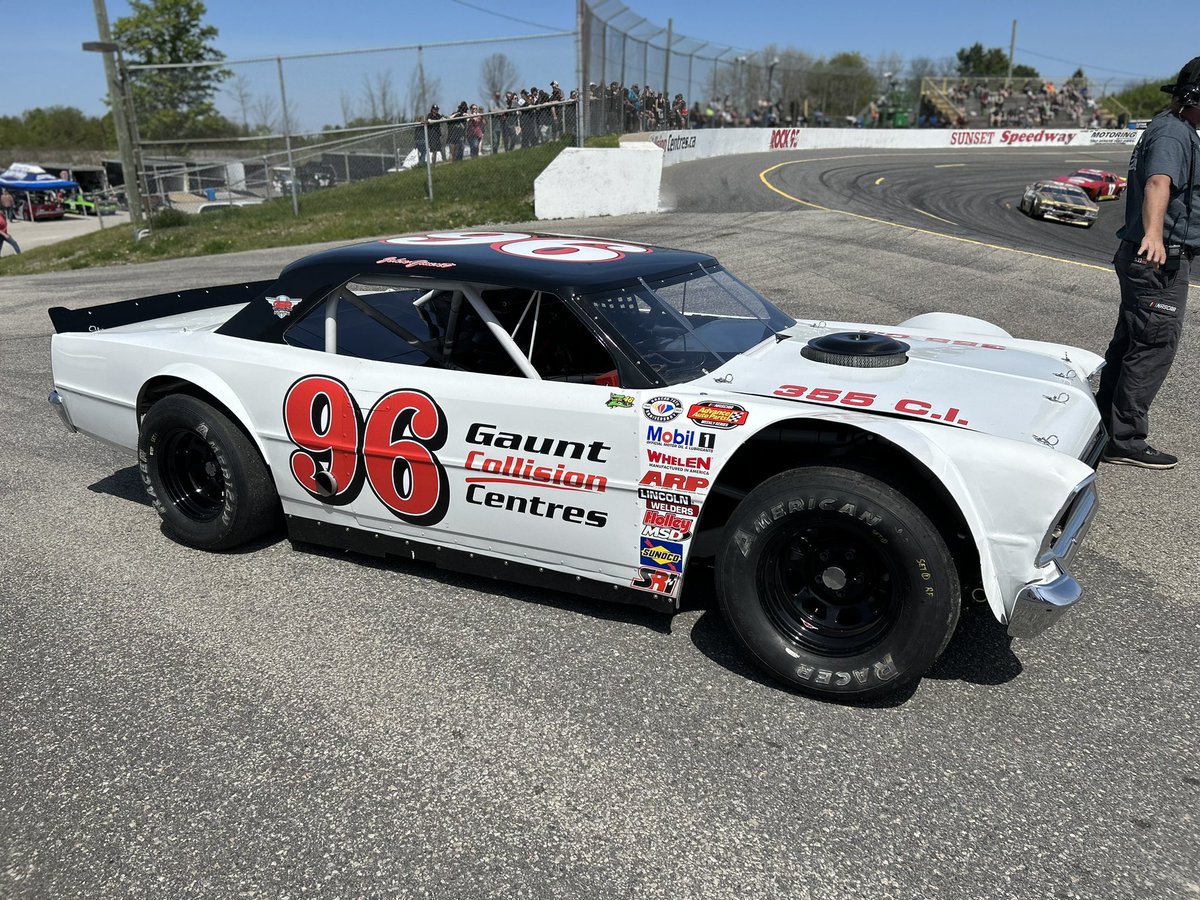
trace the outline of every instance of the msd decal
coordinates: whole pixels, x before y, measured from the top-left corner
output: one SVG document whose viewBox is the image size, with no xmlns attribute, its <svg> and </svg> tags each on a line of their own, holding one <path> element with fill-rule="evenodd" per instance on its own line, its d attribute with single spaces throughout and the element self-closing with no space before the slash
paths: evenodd
<svg viewBox="0 0 1200 900">
<path fill-rule="evenodd" d="M 703 427 L 721 429 L 731 429 L 745 424 L 749 413 L 742 405 L 721 401 L 710 401 L 692 404 L 688 412 L 688 418 L 696 424 Z"/>
<path fill-rule="evenodd" d="M 677 573 L 682 570 L 683 546 L 678 542 L 643 538 L 641 542 L 640 564 L 645 567 L 655 568 Z"/>
<path fill-rule="evenodd" d="M 694 525 L 694 519 L 664 511 L 648 510 L 644 513 L 643 524 L 643 536 L 677 541 L 681 541 L 690 539 Z"/>
</svg>

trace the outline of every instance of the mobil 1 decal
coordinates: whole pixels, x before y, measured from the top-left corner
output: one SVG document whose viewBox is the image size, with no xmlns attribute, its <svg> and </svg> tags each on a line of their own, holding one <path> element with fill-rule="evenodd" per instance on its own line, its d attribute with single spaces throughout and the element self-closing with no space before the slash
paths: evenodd
<svg viewBox="0 0 1200 900">
<path fill-rule="evenodd" d="M 311 497 L 331 505 L 346 505 L 357 499 L 365 482 L 391 514 L 410 524 L 424 526 L 442 521 L 449 506 L 448 477 L 437 453 L 446 442 L 447 422 L 443 410 L 431 396 L 414 388 L 393 390 L 383 395 L 365 416 L 346 384 L 331 376 L 314 375 L 301 378 L 289 388 L 283 403 L 283 419 L 288 438 L 296 447 L 288 460 L 292 476 Z"/>
</svg>

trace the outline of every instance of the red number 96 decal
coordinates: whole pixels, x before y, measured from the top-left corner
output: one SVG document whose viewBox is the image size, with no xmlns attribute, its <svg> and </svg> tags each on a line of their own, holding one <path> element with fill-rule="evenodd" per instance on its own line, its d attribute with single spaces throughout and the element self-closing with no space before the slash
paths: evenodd
<svg viewBox="0 0 1200 900">
<path fill-rule="evenodd" d="M 307 376 L 291 386 L 284 400 L 284 421 L 289 439 L 298 447 L 290 457 L 291 474 L 309 495 L 331 505 L 345 505 L 355 500 L 367 482 L 382 504 L 400 519 L 415 525 L 431 525 L 443 519 L 450 503 L 447 473 L 435 453 L 444 445 L 448 431 L 443 410 L 429 395 L 414 389 L 395 390 L 381 397 L 365 418 L 345 384 L 330 376 Z"/>
</svg>

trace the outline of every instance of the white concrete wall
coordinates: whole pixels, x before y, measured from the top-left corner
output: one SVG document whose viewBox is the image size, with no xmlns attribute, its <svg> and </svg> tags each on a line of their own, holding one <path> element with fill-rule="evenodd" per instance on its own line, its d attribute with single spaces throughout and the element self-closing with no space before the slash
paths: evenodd
<svg viewBox="0 0 1200 900">
<path fill-rule="evenodd" d="M 619 150 L 566 148 L 535 181 L 535 213 L 538 219 L 573 218 L 657 211 L 662 167 L 688 161 L 727 155 L 781 151 L 847 149 L 961 149 L 967 152 L 976 147 L 1020 149 L 1065 146 L 1133 145 L 1139 140 L 1142 130 L 986 129 L 729 128 L 662 132 L 622 136 Z"/>
<path fill-rule="evenodd" d="M 658 210 L 663 154 L 653 143 L 641 143 L 620 149 L 565 148 L 535 181 L 535 214 L 538 220 L 654 212 Z"/>
</svg>

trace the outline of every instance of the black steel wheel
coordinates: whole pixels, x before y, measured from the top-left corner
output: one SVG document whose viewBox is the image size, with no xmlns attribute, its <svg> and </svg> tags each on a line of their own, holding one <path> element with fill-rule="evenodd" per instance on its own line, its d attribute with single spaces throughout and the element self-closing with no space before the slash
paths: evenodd
<svg viewBox="0 0 1200 900">
<path fill-rule="evenodd" d="M 177 394 L 158 400 L 142 420 L 139 436 L 139 466 L 145 487 L 169 534 L 182 544 L 208 550 L 227 550 L 261 537 L 276 527 L 280 519 L 279 501 L 266 465 L 254 444 L 226 415 L 193 396 Z"/>
<path fill-rule="evenodd" d="M 889 692 L 923 674 L 945 647 L 957 623 L 961 601 L 957 571 L 944 541 L 926 516 L 904 495 L 864 473 L 829 466 L 789 470 L 762 483 L 741 502 L 727 525 L 727 539 L 717 561 L 717 590 L 724 615 L 752 658 L 767 671 L 800 690 L 825 697 L 866 697 Z"/>
</svg>

